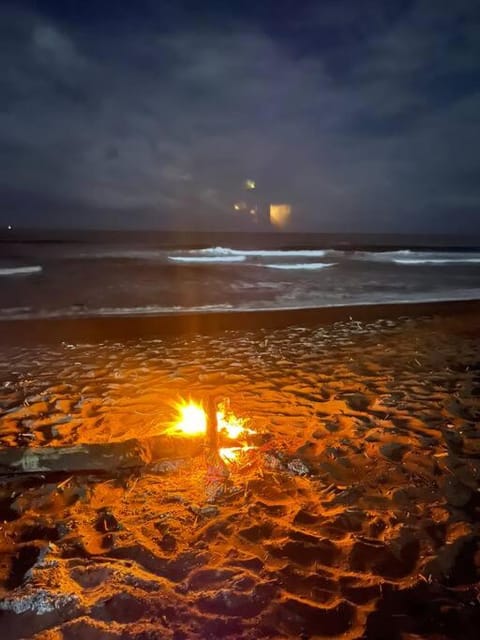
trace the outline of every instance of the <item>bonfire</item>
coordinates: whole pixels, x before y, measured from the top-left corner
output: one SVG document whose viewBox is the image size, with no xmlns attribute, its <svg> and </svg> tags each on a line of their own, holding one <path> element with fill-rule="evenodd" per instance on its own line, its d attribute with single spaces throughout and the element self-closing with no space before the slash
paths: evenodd
<svg viewBox="0 0 480 640">
<path fill-rule="evenodd" d="M 205 451 L 206 465 L 205 488 L 207 501 L 213 501 L 232 489 L 229 468 L 233 465 L 238 466 L 243 461 L 245 454 L 255 448 L 248 442 L 248 438 L 255 434 L 254 430 L 247 426 L 249 419 L 237 417 L 231 408 L 229 399 L 225 399 L 218 403 L 211 399 L 206 407 L 200 402 L 183 399 L 176 403 L 177 417 L 164 433 L 175 436 L 203 436 L 206 440 L 207 445 Z"/>
</svg>

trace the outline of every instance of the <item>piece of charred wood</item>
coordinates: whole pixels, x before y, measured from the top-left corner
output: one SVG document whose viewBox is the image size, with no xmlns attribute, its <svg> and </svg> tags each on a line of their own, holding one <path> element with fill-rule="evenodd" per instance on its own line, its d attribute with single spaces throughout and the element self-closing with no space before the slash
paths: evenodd
<svg viewBox="0 0 480 640">
<path fill-rule="evenodd" d="M 85 444 L 57 447 L 11 447 L 0 449 L 0 475 L 6 475 L 31 473 L 100 471 L 108 473 L 118 469 L 130 469 L 143 467 L 157 460 L 187 458 L 202 454 L 204 447 L 204 438 L 186 437 L 162 435 L 142 439 L 134 438 L 118 442 Z"/>
</svg>

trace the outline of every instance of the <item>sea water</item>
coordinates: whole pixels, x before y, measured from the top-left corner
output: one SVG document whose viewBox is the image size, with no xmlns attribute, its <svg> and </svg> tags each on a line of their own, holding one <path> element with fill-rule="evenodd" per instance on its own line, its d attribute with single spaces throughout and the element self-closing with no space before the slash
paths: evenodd
<svg viewBox="0 0 480 640">
<path fill-rule="evenodd" d="M 205 312 L 219 310 L 316 307 L 353 304 L 470 299 L 480 299 L 480 248 L 417 248 L 403 244 L 387 248 L 351 242 L 346 246 L 322 246 L 310 238 L 307 246 L 293 246 L 287 233 L 274 242 L 259 234 L 237 242 L 225 235 L 222 244 L 192 243 L 128 240 L 123 234 L 118 241 L 60 241 L 1 242 L 0 247 L 0 318 L 170 313 L 182 311 Z"/>
</svg>

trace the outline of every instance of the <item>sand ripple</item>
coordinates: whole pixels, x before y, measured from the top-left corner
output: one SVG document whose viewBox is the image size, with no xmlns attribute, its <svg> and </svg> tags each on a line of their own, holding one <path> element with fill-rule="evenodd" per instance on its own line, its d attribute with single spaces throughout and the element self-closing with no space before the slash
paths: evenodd
<svg viewBox="0 0 480 640">
<path fill-rule="evenodd" d="M 478 339 L 480 319 L 471 316 L 468 325 L 453 318 L 344 323 L 325 328 L 294 327 L 270 332 L 229 331 L 216 335 L 88 345 L 64 344 L 57 347 L 4 348 L 0 365 L 0 442 L 5 446 L 111 441 L 158 433 L 172 417 L 171 400 L 183 396 L 202 398 L 210 394 L 229 397 L 236 414 L 250 418 L 252 428 L 274 435 L 268 443 L 231 468 L 234 491 L 213 505 L 205 505 L 205 462 L 200 459 L 171 466 L 168 473 L 153 472 L 109 478 L 90 475 L 5 479 L 0 482 L 1 532 L 1 582 L 0 623 L 4 638 L 34 637 L 38 640 L 103 639 L 309 638 L 338 637 L 349 639 L 477 638 L 480 621 L 480 490 L 480 348 Z"/>
</svg>

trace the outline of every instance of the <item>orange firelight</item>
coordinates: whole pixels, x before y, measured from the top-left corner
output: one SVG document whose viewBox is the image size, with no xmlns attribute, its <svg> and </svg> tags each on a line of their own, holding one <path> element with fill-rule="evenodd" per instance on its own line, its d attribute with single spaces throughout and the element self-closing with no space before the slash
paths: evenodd
<svg viewBox="0 0 480 640">
<path fill-rule="evenodd" d="M 207 429 L 207 415 L 202 405 L 193 401 L 180 400 L 182 401 L 175 403 L 175 407 L 178 413 L 178 417 L 167 430 L 167 433 L 174 434 L 180 434 L 193 436 L 204 435 Z"/>
<path fill-rule="evenodd" d="M 230 409 L 228 401 L 224 401 L 217 406 L 216 416 L 217 418 L 218 430 L 220 433 L 224 432 L 230 439 L 236 439 L 246 434 L 254 432 L 246 427 L 247 419 L 237 417 Z"/>
<path fill-rule="evenodd" d="M 169 434 L 202 435 L 206 434 L 207 428 L 207 415 L 203 405 L 192 400 L 182 400 L 174 405 L 178 413 L 177 419 L 172 424 L 167 431 Z M 222 402 L 217 406 L 216 415 L 219 432 L 224 434 L 231 439 L 236 439 L 253 431 L 246 427 L 247 420 L 243 418 L 238 418 L 230 409 L 227 402 Z"/>
<path fill-rule="evenodd" d="M 206 436 L 208 416 L 202 404 L 191 400 L 182 400 L 174 405 L 177 411 L 177 417 L 165 432 L 172 435 Z M 254 431 L 247 427 L 247 419 L 237 417 L 230 408 L 227 399 L 216 406 L 216 415 L 218 432 L 233 440 L 241 439 L 245 435 L 254 433 Z M 220 456 L 226 462 L 232 463 L 238 461 L 243 451 L 253 448 L 246 445 L 219 449 Z"/>
<path fill-rule="evenodd" d="M 254 448 L 250 446 L 245 445 L 241 447 L 220 448 L 219 451 L 220 456 L 225 462 L 230 463 L 236 463 L 240 460 L 243 453 L 250 450 Z"/>
</svg>

